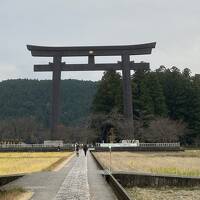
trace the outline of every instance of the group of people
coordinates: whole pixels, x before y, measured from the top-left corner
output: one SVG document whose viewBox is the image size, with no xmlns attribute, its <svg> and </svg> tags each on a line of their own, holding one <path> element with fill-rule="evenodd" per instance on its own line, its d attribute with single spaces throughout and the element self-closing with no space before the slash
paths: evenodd
<svg viewBox="0 0 200 200">
<path fill-rule="evenodd" d="M 76 142 L 75 147 L 76 155 L 79 156 L 80 145 L 77 143 Z M 83 149 L 85 156 L 86 156 L 88 148 L 86 144 L 83 145 Z"/>
</svg>

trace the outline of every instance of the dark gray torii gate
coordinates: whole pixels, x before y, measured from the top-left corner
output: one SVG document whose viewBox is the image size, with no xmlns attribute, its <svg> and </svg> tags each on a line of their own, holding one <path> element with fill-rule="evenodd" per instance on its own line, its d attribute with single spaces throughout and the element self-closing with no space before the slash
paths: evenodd
<svg viewBox="0 0 200 200">
<path fill-rule="evenodd" d="M 133 116 L 132 97 L 131 80 L 130 71 L 135 70 L 139 68 L 148 69 L 150 64 L 142 62 L 140 63 L 135 63 L 130 61 L 130 55 L 140 55 L 151 54 L 153 48 L 155 48 L 156 42 L 153 43 L 141 44 L 137 45 L 115 46 L 92 46 L 70 47 L 47 47 L 41 46 L 27 45 L 27 49 L 31 51 L 32 56 L 41 57 L 53 57 L 53 62 L 46 65 L 34 65 L 34 71 L 40 72 L 43 71 L 53 71 L 53 95 L 51 125 L 51 134 L 52 140 L 56 133 L 59 120 L 60 111 L 59 107 L 60 101 L 60 91 L 61 71 L 99 71 L 118 70 L 122 70 L 123 80 L 123 94 L 124 116 L 133 129 Z M 115 63 L 101 63 L 99 64 L 95 63 L 95 56 L 121 56 L 121 62 Z M 80 57 L 83 56 L 88 56 L 88 64 L 67 64 L 64 62 L 62 62 L 62 57 Z M 134 132 L 131 129 L 130 132 Z"/>
</svg>

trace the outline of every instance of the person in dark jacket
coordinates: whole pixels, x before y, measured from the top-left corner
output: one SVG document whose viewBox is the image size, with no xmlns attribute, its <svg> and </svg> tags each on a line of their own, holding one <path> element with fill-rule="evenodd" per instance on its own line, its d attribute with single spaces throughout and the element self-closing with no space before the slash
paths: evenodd
<svg viewBox="0 0 200 200">
<path fill-rule="evenodd" d="M 79 149 L 80 147 L 78 143 L 75 144 L 75 149 L 77 157 L 79 157 Z"/>
<path fill-rule="evenodd" d="M 86 156 L 88 148 L 86 144 L 83 146 L 83 150 L 85 154 L 85 156 Z"/>
</svg>

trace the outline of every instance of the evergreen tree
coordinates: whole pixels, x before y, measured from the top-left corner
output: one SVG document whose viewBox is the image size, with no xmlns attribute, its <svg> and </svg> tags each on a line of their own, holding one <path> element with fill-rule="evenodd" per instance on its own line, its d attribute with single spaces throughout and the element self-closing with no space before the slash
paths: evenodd
<svg viewBox="0 0 200 200">
<path fill-rule="evenodd" d="M 147 78 L 148 71 L 138 70 L 133 75 L 132 79 L 133 97 L 133 108 L 134 118 L 139 121 L 142 126 L 148 126 L 149 122 L 152 118 L 153 112 L 153 102 L 151 97 L 150 92 L 147 81 L 146 76 Z"/>
<path fill-rule="evenodd" d="M 188 124 L 191 131 L 189 135 L 187 136 L 186 134 L 186 142 L 189 143 L 195 143 L 200 142 L 200 78 L 198 75 L 194 75 L 196 76 L 192 77 L 191 88 L 187 103 L 186 112 L 187 114 L 185 120 Z"/>
<path fill-rule="evenodd" d="M 105 113 L 109 113 L 114 109 L 118 110 L 120 113 L 122 110 L 122 89 L 121 78 L 120 74 L 115 72 L 116 71 L 108 71 L 104 73 L 104 74 L 101 81 L 99 83 L 97 92 L 94 98 L 93 104 L 92 108 L 93 112 L 98 113 L 98 112 Z"/>
<path fill-rule="evenodd" d="M 185 109 L 187 102 L 188 96 L 188 92 L 190 88 L 190 84 L 189 81 L 184 78 L 181 73 L 179 69 L 175 67 L 170 68 L 172 69 L 167 69 L 163 72 L 159 73 L 157 72 L 158 77 L 163 89 L 164 95 L 165 96 L 168 113 L 170 118 L 175 119 L 184 119 L 185 113 Z"/>
<path fill-rule="evenodd" d="M 153 105 L 152 98 L 151 98 L 149 89 L 147 85 L 147 83 L 144 77 L 141 79 L 138 78 L 136 73 L 135 76 L 133 78 L 133 82 L 132 86 L 133 90 L 133 104 L 134 112 L 136 116 L 140 116 L 142 114 L 140 113 L 152 114 L 153 112 Z"/>
<path fill-rule="evenodd" d="M 149 91 L 149 94 L 152 100 L 153 104 L 153 111 L 154 115 L 159 116 L 166 116 L 167 112 L 167 111 L 163 89 L 160 83 L 156 73 L 152 72 L 146 76 L 146 83 L 148 87 Z"/>
</svg>

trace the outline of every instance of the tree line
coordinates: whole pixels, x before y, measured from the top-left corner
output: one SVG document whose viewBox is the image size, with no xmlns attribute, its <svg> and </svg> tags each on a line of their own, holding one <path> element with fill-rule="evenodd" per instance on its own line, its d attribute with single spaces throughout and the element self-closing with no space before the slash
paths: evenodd
<svg viewBox="0 0 200 200">
<path fill-rule="evenodd" d="M 138 139 L 142 142 L 173 142 L 180 141 L 184 144 L 200 144 L 200 75 L 191 75 L 191 71 L 187 68 L 182 71 L 176 67 L 168 68 L 164 66 L 160 66 L 157 70 L 138 70 L 131 76 L 133 99 L 134 138 Z M 66 142 L 75 142 L 79 141 L 87 142 L 106 141 L 110 135 L 110 130 L 114 131 L 115 141 L 119 141 L 123 139 L 133 139 L 131 135 L 126 135 L 128 126 L 123 116 L 123 102 L 122 79 L 121 74 L 114 71 L 109 71 L 104 73 L 101 81 L 95 82 L 89 81 L 67 80 L 62 80 L 61 85 L 61 117 L 57 139 L 62 139 Z M 52 82 L 49 80 L 31 80 L 19 79 L 17 80 L 9 80 L 0 82 L 0 140 L 20 140 L 29 143 L 40 143 L 44 140 L 50 138 L 49 128 L 50 126 L 49 122 L 51 110 L 51 98 Z"/>
<path fill-rule="evenodd" d="M 166 68 L 165 66 L 161 66 L 154 71 L 150 70 L 138 70 L 132 75 L 131 79 L 132 83 L 133 101 L 134 127 L 134 137 L 144 142 L 171 142 L 180 141 L 185 144 L 200 144 L 200 75 L 191 75 L 190 69 L 186 68 L 182 71 L 176 67 Z M 122 75 L 114 71 L 108 71 L 110 72 L 105 72 L 100 83 L 92 105 L 93 117 L 93 127 L 99 129 L 97 121 L 100 120 L 102 124 L 107 122 L 116 127 L 116 129 L 121 130 L 118 122 L 122 122 L 123 105 L 122 94 Z M 119 136 L 121 131 L 117 131 Z M 123 136 L 118 137 L 122 138 Z"/>
</svg>

